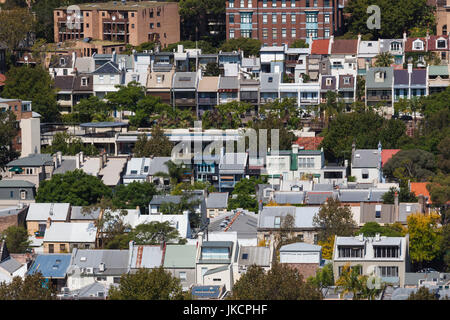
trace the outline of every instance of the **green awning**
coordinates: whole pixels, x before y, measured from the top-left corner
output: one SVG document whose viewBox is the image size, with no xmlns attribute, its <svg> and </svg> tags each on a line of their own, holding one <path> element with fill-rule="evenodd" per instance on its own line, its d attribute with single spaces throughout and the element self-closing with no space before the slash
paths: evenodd
<svg viewBox="0 0 450 320">
<path fill-rule="evenodd" d="M 320 178 L 321 175 L 319 174 L 313 174 L 313 177 L 316 178 Z"/>
<path fill-rule="evenodd" d="M 11 172 L 16 172 L 20 173 L 23 172 L 23 169 L 19 167 L 15 166 L 10 169 L 8 170 Z"/>
</svg>

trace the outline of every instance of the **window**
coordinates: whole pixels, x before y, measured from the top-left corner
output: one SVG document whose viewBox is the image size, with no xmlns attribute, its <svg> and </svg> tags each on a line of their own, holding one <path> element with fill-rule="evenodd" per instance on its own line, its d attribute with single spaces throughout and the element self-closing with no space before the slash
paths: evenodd
<svg viewBox="0 0 450 320">
<path fill-rule="evenodd" d="M 154 23 L 150 23 L 150 29 L 153 29 L 154 27 Z"/>
<path fill-rule="evenodd" d="M 343 80 L 344 80 L 344 84 L 350 84 L 350 78 L 348 77 L 344 77 Z"/>
<path fill-rule="evenodd" d="M 268 29 L 267 28 L 263 28 L 263 33 L 262 31 L 263 37 L 263 39 L 268 39 Z"/>
<path fill-rule="evenodd" d="M 229 38 L 234 38 L 235 32 L 234 34 L 234 30 L 230 30 L 229 33 Z"/>
<path fill-rule="evenodd" d="M 134 13 L 132 11 L 131 13 L 131 17 L 134 17 Z"/>
<path fill-rule="evenodd" d="M 33 174 L 33 168 L 26 168 L 26 174 L 31 175 Z"/>
<path fill-rule="evenodd" d="M 276 7 L 276 2 L 277 4 L 276 0 L 272 0 L 272 7 Z"/>
<path fill-rule="evenodd" d="M 325 23 L 329 23 L 330 21 L 330 15 L 329 14 L 325 14 L 324 17 L 324 21 Z"/>
<path fill-rule="evenodd" d="M 81 85 L 83 86 L 87 86 L 87 78 L 82 78 L 81 81 Z"/>
<path fill-rule="evenodd" d="M 305 6 L 308 7 L 310 7 L 310 3 L 309 0 L 306 0 Z"/>
<path fill-rule="evenodd" d="M 375 218 L 381 218 L 381 205 L 376 205 L 375 208 Z"/>
<path fill-rule="evenodd" d="M 263 14 L 262 18 L 263 24 L 267 24 L 268 18 L 267 19 L 267 14 Z"/>
<path fill-rule="evenodd" d="M 206 272 L 207 272 L 208 268 L 206 267 L 202 267 L 201 270 L 201 274 L 203 277 Z"/>
<path fill-rule="evenodd" d="M 297 14 L 293 13 L 291 15 L 291 23 L 296 23 L 296 15 Z"/>
<path fill-rule="evenodd" d="M 330 30 L 329 29 L 325 29 L 324 32 L 324 36 L 325 38 L 329 38 L 330 36 Z"/>
<path fill-rule="evenodd" d="M 296 38 L 296 30 L 297 29 L 293 28 L 291 30 L 291 36 L 292 38 Z"/>
<path fill-rule="evenodd" d="M 113 283 L 118 284 L 120 283 L 120 277 L 113 277 Z"/>
<path fill-rule="evenodd" d="M 286 0 L 282 0 L 282 7 L 286 7 Z"/>
<path fill-rule="evenodd" d="M 105 276 L 100 276 L 96 277 L 96 280 L 99 281 L 106 281 L 107 279 L 107 277 Z"/>
<path fill-rule="evenodd" d="M 416 50 L 423 50 L 423 42 L 420 40 L 416 40 L 413 44 L 413 49 Z"/>
<path fill-rule="evenodd" d="M 396 246 L 374 246 L 374 257 L 377 258 L 398 258 L 399 256 L 399 248 Z"/>
<path fill-rule="evenodd" d="M 86 244 L 84 245 L 85 249 L 89 249 L 90 248 L 90 244 Z"/>
<path fill-rule="evenodd" d="M 272 39 L 277 39 L 277 30 L 278 29 L 274 28 L 272 30 Z"/>
<path fill-rule="evenodd" d="M 355 268 L 359 271 L 359 275 L 362 275 L 362 267 L 359 265 L 355 266 L 351 266 L 350 269 L 351 270 L 353 270 Z M 340 276 L 342 273 L 344 267 L 343 266 L 339 266 L 338 269 L 338 275 Z"/>
<path fill-rule="evenodd" d="M 252 14 L 250 13 L 241 13 L 240 16 L 241 24 L 245 24 L 252 23 Z"/>
<path fill-rule="evenodd" d="M 272 83 L 273 81 L 273 77 L 269 77 L 268 80 L 269 83 Z"/>
<path fill-rule="evenodd" d="M 244 38 L 250 38 L 252 37 L 251 32 L 251 30 L 243 29 L 241 29 L 241 37 Z"/>
<path fill-rule="evenodd" d="M 131 24 L 131 28 L 134 29 L 134 24 Z"/>
<path fill-rule="evenodd" d="M 160 23 L 158 21 L 157 26 L 158 27 L 160 27 Z"/>
<path fill-rule="evenodd" d="M 103 83 L 104 81 L 104 75 L 99 75 L 99 79 L 100 83 Z"/>
<path fill-rule="evenodd" d="M 302 234 L 301 234 L 297 235 L 297 237 L 298 241 L 303 242 L 304 240 L 304 235 Z"/>
<path fill-rule="evenodd" d="M 27 195 L 27 191 L 23 190 L 20 191 L 20 196 L 21 200 L 25 200 Z"/>
<path fill-rule="evenodd" d="M 54 244 L 49 244 L 48 248 L 49 252 L 50 253 L 54 253 Z"/>
<path fill-rule="evenodd" d="M 281 217 L 277 216 L 279 217 L 275 217 L 274 222 L 274 228 L 280 228 L 281 222 Z"/>
<path fill-rule="evenodd" d="M 248 8 L 252 8 L 252 0 L 248 0 Z"/>
<path fill-rule="evenodd" d="M 444 49 L 447 47 L 446 42 L 446 40 L 437 40 L 437 48 Z"/>
<path fill-rule="evenodd" d="M 282 28 L 282 38 L 286 38 L 286 28 Z"/>
<path fill-rule="evenodd" d="M 369 176 L 368 173 L 362 173 L 362 179 L 368 179 Z"/>
<path fill-rule="evenodd" d="M 295 0 L 291 0 L 291 7 L 295 7 L 296 5 L 296 1 Z"/>
<path fill-rule="evenodd" d="M 282 23 L 286 23 L 286 14 L 284 13 L 281 15 L 282 19 Z"/>
<path fill-rule="evenodd" d="M 157 16 L 160 16 L 160 11 L 157 11 Z"/>
<path fill-rule="evenodd" d="M 394 266 L 379 266 L 378 269 L 379 276 L 384 277 L 398 277 L 398 267 Z"/>
<path fill-rule="evenodd" d="M 10 191 L 10 198 L 13 198 L 14 196 L 14 192 L 12 191 Z"/>
<path fill-rule="evenodd" d="M 307 29 L 306 32 L 308 39 L 309 37 L 316 38 L 317 38 L 317 31 L 318 33 L 317 29 Z"/>
<path fill-rule="evenodd" d="M 248 260 L 248 253 L 243 253 L 242 256 L 243 261 L 244 260 Z"/>
<path fill-rule="evenodd" d="M 277 17 L 276 13 L 272 13 L 272 23 L 275 24 L 277 23 Z"/>
<path fill-rule="evenodd" d="M 331 86 L 332 83 L 332 79 L 330 78 L 326 78 L 326 86 Z"/>
<path fill-rule="evenodd" d="M 179 272 L 179 279 L 182 281 L 186 281 L 187 277 L 186 272 Z"/>
<path fill-rule="evenodd" d="M 324 7 L 330 7 L 330 1 L 328 0 L 324 0 L 324 5 L 323 3 Z"/>
<path fill-rule="evenodd" d="M 229 23 L 234 23 L 234 14 L 230 14 L 229 17 Z"/>
<path fill-rule="evenodd" d="M 397 51 L 401 49 L 401 47 L 400 43 L 396 42 L 392 42 L 390 45 L 390 50 L 393 51 Z"/>
<path fill-rule="evenodd" d="M 338 256 L 341 258 L 362 258 L 363 256 L 364 249 L 363 246 L 359 247 L 355 247 L 339 246 L 338 249 Z"/>
<path fill-rule="evenodd" d="M 102 17 L 106 16 L 105 15 L 105 12 L 102 12 Z"/>
<path fill-rule="evenodd" d="M 115 81 L 115 76 L 114 75 L 110 75 L 110 81 L 113 82 Z"/>
<path fill-rule="evenodd" d="M 314 239 L 313 237 L 314 241 L 313 239 L 315 245 L 316 244 L 318 243 L 318 235 L 316 234 L 314 234 Z"/>
<path fill-rule="evenodd" d="M 317 18 L 317 14 L 313 13 L 306 13 L 306 22 L 309 23 L 316 23 L 318 22 Z"/>
<path fill-rule="evenodd" d="M 264 8 L 267 7 L 267 0 L 263 0 L 263 6 Z"/>
</svg>

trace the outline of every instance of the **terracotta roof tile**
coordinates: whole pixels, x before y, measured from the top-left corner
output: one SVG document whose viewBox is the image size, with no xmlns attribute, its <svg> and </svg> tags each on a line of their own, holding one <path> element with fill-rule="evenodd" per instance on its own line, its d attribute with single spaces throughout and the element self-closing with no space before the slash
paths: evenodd
<svg viewBox="0 0 450 320">
<path fill-rule="evenodd" d="M 300 147 L 304 147 L 304 150 L 319 150 L 319 146 L 322 141 L 325 138 L 323 137 L 299 137 L 295 143 L 299 145 Z"/>
<path fill-rule="evenodd" d="M 311 54 L 317 54 L 324 55 L 328 54 L 329 43 L 329 39 L 321 39 L 317 40 L 314 40 L 312 43 L 311 50 Z"/>
<path fill-rule="evenodd" d="M 427 204 L 431 204 L 431 198 L 429 193 L 427 189 L 426 188 L 426 184 L 427 186 L 428 182 L 411 182 L 410 185 L 410 191 L 414 193 L 417 196 L 422 195 L 426 197 L 428 197 Z"/>
<path fill-rule="evenodd" d="M 331 54 L 357 54 L 358 40 L 356 39 L 338 39 L 333 42 L 331 50 Z"/>
<path fill-rule="evenodd" d="M 397 153 L 401 150 L 399 149 L 383 149 L 382 152 L 382 166 Z"/>
</svg>

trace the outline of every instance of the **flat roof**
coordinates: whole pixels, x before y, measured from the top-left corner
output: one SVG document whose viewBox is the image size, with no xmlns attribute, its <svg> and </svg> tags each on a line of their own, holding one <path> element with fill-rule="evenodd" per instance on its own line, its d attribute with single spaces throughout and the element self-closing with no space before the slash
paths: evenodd
<svg viewBox="0 0 450 320">
<path fill-rule="evenodd" d="M 80 124 L 80 127 L 89 128 L 100 128 L 119 127 L 123 127 L 128 126 L 128 124 L 123 122 L 91 122 L 89 123 L 84 123 Z"/>
</svg>

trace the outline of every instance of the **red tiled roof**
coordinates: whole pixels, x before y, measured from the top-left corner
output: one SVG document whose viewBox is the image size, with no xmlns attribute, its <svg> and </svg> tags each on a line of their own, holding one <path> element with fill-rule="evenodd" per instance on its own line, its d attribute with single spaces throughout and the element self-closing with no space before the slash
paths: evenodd
<svg viewBox="0 0 450 320">
<path fill-rule="evenodd" d="M 401 150 L 399 149 L 383 149 L 382 152 L 382 166 L 397 153 Z"/>
<path fill-rule="evenodd" d="M 426 184 L 427 186 L 428 182 L 411 182 L 410 185 L 410 192 L 413 192 L 416 196 L 423 195 L 423 196 L 428 197 L 427 204 L 431 204 L 431 198 L 429 193 L 427 189 L 426 188 Z"/>
<path fill-rule="evenodd" d="M 336 39 L 338 40 L 334 40 L 331 49 L 331 54 L 357 54 L 358 40 L 356 39 Z"/>
<path fill-rule="evenodd" d="M 405 52 L 421 52 L 426 51 L 426 45 L 427 43 L 426 38 L 422 37 L 418 38 L 408 38 L 405 45 Z M 424 45 L 424 49 L 422 50 L 412 50 L 412 45 L 415 40 L 416 40 L 419 39 L 423 41 Z"/>
<path fill-rule="evenodd" d="M 328 54 L 329 43 L 329 39 L 319 39 L 317 40 L 313 40 L 311 48 L 311 54 L 316 54 L 323 55 Z"/>
<path fill-rule="evenodd" d="M 0 74 L 0 86 L 1 86 L 5 85 L 6 77 L 4 74 Z"/>
<path fill-rule="evenodd" d="M 318 150 L 320 144 L 324 138 L 325 137 L 301 137 L 297 139 L 295 143 L 299 145 L 300 147 L 304 147 L 304 150 Z"/>
<path fill-rule="evenodd" d="M 449 43 L 448 39 L 449 39 L 448 35 L 444 35 L 436 36 L 432 35 L 434 36 L 430 36 L 428 40 L 428 51 L 448 51 L 449 49 Z M 446 47 L 444 48 L 437 48 L 437 43 L 436 43 L 438 39 L 441 39 L 446 41 Z"/>
</svg>

